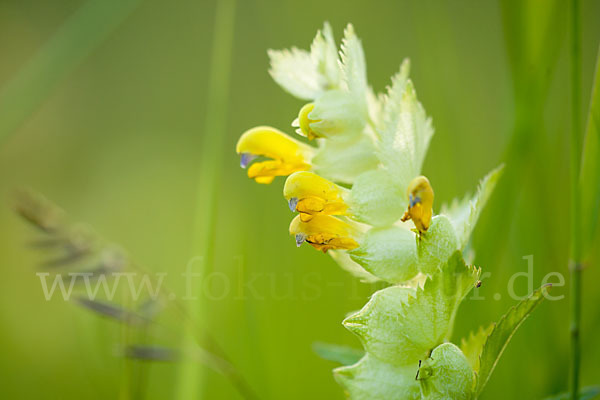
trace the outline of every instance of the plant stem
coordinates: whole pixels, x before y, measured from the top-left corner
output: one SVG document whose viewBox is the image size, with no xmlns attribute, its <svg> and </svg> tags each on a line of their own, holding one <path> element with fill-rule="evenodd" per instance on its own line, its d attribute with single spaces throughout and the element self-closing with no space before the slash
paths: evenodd
<svg viewBox="0 0 600 400">
<path fill-rule="evenodd" d="M 571 324 L 570 328 L 571 338 L 571 374 L 570 378 L 571 400 L 577 400 L 579 396 L 579 383 L 581 348 L 580 337 L 581 303 L 581 220 L 580 211 L 581 193 L 579 181 L 581 158 L 581 126 L 580 122 L 581 100 L 581 82 L 580 73 L 581 69 L 580 28 L 580 7 L 579 0 L 570 0 L 570 68 L 571 90 L 571 120 L 570 153 L 571 218 L 570 269 L 571 280 L 570 284 L 571 304 Z"/>
<path fill-rule="evenodd" d="M 235 0 L 218 0 L 216 6 L 213 33 L 212 53 L 210 59 L 210 68 L 208 76 L 207 107 L 201 146 L 198 175 L 196 201 L 197 207 L 194 213 L 190 260 L 201 259 L 204 277 L 214 262 L 215 233 L 218 198 L 218 185 L 220 181 L 224 148 L 225 128 L 227 113 L 227 100 L 229 85 L 234 29 Z M 201 398 L 199 391 L 203 379 L 197 362 L 182 363 L 177 398 L 184 399 Z M 190 301 L 189 314 L 197 326 L 209 326 L 198 322 L 204 318 L 202 299 Z M 193 346 L 197 343 L 194 337 L 204 336 L 198 332 L 187 332 L 183 348 Z M 236 386 L 244 398 L 252 397 L 245 392 L 245 386 Z"/>
</svg>

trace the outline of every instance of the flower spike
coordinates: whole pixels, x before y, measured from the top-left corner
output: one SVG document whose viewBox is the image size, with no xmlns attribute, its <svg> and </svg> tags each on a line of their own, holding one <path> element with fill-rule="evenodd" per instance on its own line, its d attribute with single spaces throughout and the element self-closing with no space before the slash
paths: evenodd
<svg viewBox="0 0 600 400">
<path fill-rule="evenodd" d="M 350 250 L 359 247 L 357 240 L 360 233 L 359 228 L 332 216 L 324 215 L 315 215 L 307 222 L 303 222 L 300 215 L 295 217 L 290 224 L 289 233 L 295 237 L 297 246 L 300 246 L 304 241 L 310 244 L 316 249 L 324 252 L 335 249 Z"/>
<path fill-rule="evenodd" d="M 402 218 L 402 222 L 412 219 L 419 233 L 422 234 L 427 231 L 430 225 L 433 213 L 432 209 L 434 197 L 434 193 L 429 181 L 425 176 L 420 176 L 413 179 L 410 183 L 407 190 L 407 195 L 409 202 L 408 209 Z"/>
<path fill-rule="evenodd" d="M 309 222 L 316 214 L 337 215 L 345 215 L 348 210 L 348 206 L 344 199 L 348 196 L 349 191 L 311 172 L 301 171 L 293 174 L 288 177 L 284 187 L 284 196 L 288 202 L 289 206 L 292 211 L 299 211 L 302 222 Z"/>
<path fill-rule="evenodd" d="M 314 148 L 293 139 L 277 129 L 266 126 L 260 126 L 246 131 L 237 142 L 236 151 L 240 155 L 242 168 L 246 168 L 254 159 L 260 156 L 271 159 L 253 163 L 248 170 L 248 178 L 254 178 L 256 182 L 266 184 L 271 183 L 276 176 L 286 176 L 297 171 L 305 171 L 311 168 L 310 162 L 314 153 Z"/>
</svg>

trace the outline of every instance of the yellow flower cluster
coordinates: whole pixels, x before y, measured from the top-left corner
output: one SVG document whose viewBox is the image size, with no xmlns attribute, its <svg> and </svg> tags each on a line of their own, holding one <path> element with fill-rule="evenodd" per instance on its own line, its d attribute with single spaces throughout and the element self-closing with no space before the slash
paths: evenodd
<svg viewBox="0 0 600 400">
<path fill-rule="evenodd" d="M 298 97 L 312 100 L 302 107 L 292 125 L 298 134 L 317 143 L 316 147 L 295 139 L 272 127 L 264 126 L 253 128 L 243 133 L 235 148 L 241 159 L 241 166 L 247 169 L 248 176 L 259 183 L 269 184 L 278 176 L 288 176 L 284 188 L 284 196 L 291 210 L 298 213 L 288 228 L 299 246 L 305 242 L 320 250 L 352 250 L 359 247 L 361 238 L 371 225 L 378 225 L 369 216 L 378 205 L 378 197 L 386 198 L 377 188 L 369 188 L 366 192 L 352 189 L 366 171 L 388 170 L 378 153 L 378 147 L 385 146 L 376 126 L 385 124 L 383 115 L 372 115 L 383 108 L 383 99 L 373 96 L 367 84 L 363 50 L 350 25 L 346 30 L 339 61 L 330 28 L 327 24 L 322 32 L 318 33 L 309 53 L 296 49 L 290 51 L 270 52 L 272 64 L 271 74 L 284 88 Z M 385 206 L 405 211 L 402 221 L 411 219 L 420 234 L 426 232 L 432 220 L 433 191 L 426 177 L 414 177 L 410 184 L 393 178 L 383 182 L 381 189 L 390 188 L 393 193 L 402 192 Z M 401 75 L 403 91 L 407 85 L 408 64 L 404 63 Z M 415 98 L 407 98 L 406 103 L 415 102 Z M 349 188 L 337 184 L 332 181 L 346 184 Z M 408 191 L 405 197 L 402 183 Z"/>
</svg>

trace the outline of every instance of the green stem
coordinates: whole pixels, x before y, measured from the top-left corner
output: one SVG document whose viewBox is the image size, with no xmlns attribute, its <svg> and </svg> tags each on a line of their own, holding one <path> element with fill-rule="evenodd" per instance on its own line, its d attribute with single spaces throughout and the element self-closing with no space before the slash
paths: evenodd
<svg viewBox="0 0 600 400">
<path fill-rule="evenodd" d="M 577 400 L 579 396 L 579 382 L 581 349 L 580 336 L 581 304 L 581 222 L 580 209 L 581 193 L 579 181 L 581 158 L 581 126 L 580 122 L 581 100 L 581 80 L 580 73 L 581 69 L 580 28 L 580 7 L 579 0 L 571 0 L 570 47 L 571 111 L 570 159 L 571 215 L 571 255 L 570 270 L 571 280 L 570 284 L 571 296 L 571 374 L 570 378 L 571 400 Z"/>
<path fill-rule="evenodd" d="M 200 152 L 196 199 L 197 207 L 194 214 L 190 260 L 201 258 L 203 266 L 203 277 L 208 274 L 214 263 L 215 234 L 218 199 L 218 185 L 221 179 L 222 161 L 224 151 L 225 127 L 227 116 L 227 102 L 231 64 L 234 30 L 235 0 L 221 0 L 216 3 L 216 10 L 210 67 L 208 78 L 207 107 Z M 203 375 L 196 362 L 182 363 L 177 398 L 186 399 L 202 398 L 199 393 Z M 202 299 L 190 302 L 189 315 L 197 326 L 207 326 L 203 309 Z M 235 373 L 229 375 L 237 389 L 244 398 L 253 398 L 253 395 L 239 374 Z M 187 332 L 184 342 L 184 348 L 193 346 L 197 343 L 195 338 L 205 336 L 198 332 Z M 214 347 L 218 347 L 213 340 L 208 339 Z"/>
</svg>

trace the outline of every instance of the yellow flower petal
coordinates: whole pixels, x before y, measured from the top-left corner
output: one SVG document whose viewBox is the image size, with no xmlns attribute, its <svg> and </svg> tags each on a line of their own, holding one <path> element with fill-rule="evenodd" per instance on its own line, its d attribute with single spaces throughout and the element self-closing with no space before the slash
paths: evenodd
<svg viewBox="0 0 600 400">
<path fill-rule="evenodd" d="M 297 171 L 303 171 L 311 169 L 310 161 L 314 153 L 314 148 L 305 144 L 295 140 L 282 132 L 274 128 L 265 126 L 260 126 L 244 132 L 238 141 L 236 147 L 236 151 L 241 157 L 241 165 L 244 169 L 255 157 L 265 157 L 269 159 L 265 161 L 259 161 L 252 164 L 248 170 L 248 177 L 255 179 L 259 183 L 271 183 L 276 176 L 285 176 Z"/>
<path fill-rule="evenodd" d="M 287 178 L 284 188 L 284 196 L 288 202 L 291 210 L 299 212 L 302 221 L 307 222 L 315 215 L 319 214 L 334 215 L 347 215 L 348 207 L 344 199 L 348 195 L 349 191 L 311 172 L 302 171 L 294 173 Z"/>
<path fill-rule="evenodd" d="M 311 123 L 316 122 L 320 122 L 320 120 L 313 120 L 309 118 L 309 113 L 314 109 L 315 105 L 312 103 L 308 103 L 302 107 L 299 113 L 298 118 L 299 129 L 297 132 L 311 140 L 319 136 L 314 132 L 310 126 Z"/>
<path fill-rule="evenodd" d="M 296 216 L 292 221 L 289 228 L 290 234 L 295 236 L 298 247 L 305 241 L 310 244 L 315 248 L 324 252 L 331 249 L 351 250 L 359 246 L 357 239 L 360 234 L 359 229 L 349 223 L 334 217 L 326 215 L 319 214 L 314 216 L 307 222 L 303 221 L 300 215 Z"/>
<path fill-rule="evenodd" d="M 419 233 L 422 234 L 427 231 L 430 225 L 433 213 L 432 209 L 434 198 L 434 192 L 427 178 L 423 176 L 420 176 L 413 179 L 409 184 L 407 191 L 407 196 L 409 201 L 408 210 L 403 216 L 402 221 L 412 219 Z"/>
</svg>

